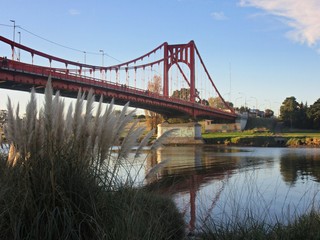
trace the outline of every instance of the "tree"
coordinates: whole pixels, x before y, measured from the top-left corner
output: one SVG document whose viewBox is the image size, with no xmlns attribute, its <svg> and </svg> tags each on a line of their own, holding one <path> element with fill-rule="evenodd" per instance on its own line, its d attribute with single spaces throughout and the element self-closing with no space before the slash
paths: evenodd
<svg viewBox="0 0 320 240">
<path fill-rule="evenodd" d="M 182 88 L 179 90 L 175 90 L 172 95 L 172 97 L 173 97 L 185 100 L 189 100 L 190 98 L 190 89 L 186 88 Z"/>
<path fill-rule="evenodd" d="M 163 118 L 161 114 L 157 113 L 147 110 L 145 110 L 145 115 L 147 127 L 151 130 L 151 129 L 155 129 L 156 133 L 157 131 L 157 125 L 161 123 L 163 120 Z M 161 91 L 162 86 L 161 85 L 161 77 L 156 75 L 153 78 L 153 80 L 148 82 L 148 91 L 158 93 L 162 92 Z"/>
<path fill-rule="evenodd" d="M 312 127 L 316 129 L 320 129 L 320 97 L 316 102 L 309 107 L 307 111 L 307 116 L 311 123 L 312 123 Z"/>
<path fill-rule="evenodd" d="M 0 110 L 0 127 L 2 127 L 5 122 L 6 122 L 8 113 L 7 110 Z"/>
<path fill-rule="evenodd" d="M 235 110 L 241 113 L 245 113 L 250 112 L 250 109 L 247 107 L 241 106 L 240 108 L 238 107 L 235 108 Z"/>
<path fill-rule="evenodd" d="M 7 110 L 0 110 L 0 143 L 1 141 L 1 140 L 3 132 L 4 125 L 6 122 L 8 117 L 8 113 Z"/>
<path fill-rule="evenodd" d="M 280 117 L 286 126 L 294 127 L 298 126 L 297 125 L 299 113 L 299 105 L 295 97 L 291 96 L 292 97 L 287 97 L 282 104 L 280 108 Z"/>
<path fill-rule="evenodd" d="M 264 113 L 265 118 L 270 118 L 274 116 L 274 112 L 270 109 L 266 109 Z"/>
<path fill-rule="evenodd" d="M 225 104 L 225 103 L 229 105 L 231 107 L 233 107 L 233 103 L 229 102 L 225 102 L 224 104 L 223 100 L 219 97 L 210 97 L 209 99 L 208 97 L 209 106 L 216 108 L 222 109 L 226 109 L 228 108 Z"/>
<path fill-rule="evenodd" d="M 308 110 L 308 106 L 306 102 L 306 104 L 304 104 L 301 102 L 298 107 L 297 119 L 296 126 L 298 128 L 312 128 L 312 124 L 310 120 L 307 115 Z"/>
<path fill-rule="evenodd" d="M 198 102 L 203 105 L 209 106 L 209 104 L 208 100 L 204 99 L 202 99 L 202 100 Z"/>
</svg>

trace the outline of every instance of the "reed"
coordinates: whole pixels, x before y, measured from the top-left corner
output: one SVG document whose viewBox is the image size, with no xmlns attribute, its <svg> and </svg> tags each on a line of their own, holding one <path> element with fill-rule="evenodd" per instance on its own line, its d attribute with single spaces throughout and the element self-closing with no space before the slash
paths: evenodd
<svg viewBox="0 0 320 240">
<path fill-rule="evenodd" d="M 201 239 L 215 239 L 219 240 L 232 239 L 247 239 L 274 240 L 281 239 L 285 240 L 316 239 L 320 239 L 320 223 L 319 202 L 315 199 L 319 192 L 314 192 L 307 188 L 297 203 L 293 204 L 290 199 L 290 189 L 285 192 L 279 192 L 282 190 L 272 186 L 264 187 L 257 184 L 255 172 L 247 172 L 244 178 L 242 187 L 238 188 L 231 187 L 226 190 L 225 201 L 216 206 L 222 214 L 215 214 L 209 215 L 206 213 L 200 214 L 198 227 L 194 233 Z M 241 181 L 241 179 L 236 179 L 233 181 Z M 313 196 L 310 201 L 310 195 Z M 274 212 L 277 207 L 278 211 Z M 205 218 L 202 216 L 209 216 Z"/>
<path fill-rule="evenodd" d="M 284 224 L 279 221 L 272 225 L 267 223 L 260 219 L 252 218 L 248 215 L 245 221 L 241 221 L 225 223 L 221 225 L 213 221 L 207 225 L 203 228 L 201 233 L 198 234 L 199 239 L 216 239 L 223 240 L 246 239 L 275 240 L 279 239 L 286 240 L 295 240 L 306 239 L 313 240 L 320 238 L 320 216 L 318 212 L 312 211 L 301 216 L 297 216 L 293 221 L 288 224 Z"/>
<path fill-rule="evenodd" d="M 95 96 L 90 92 L 86 95 L 79 92 L 76 103 L 69 106 L 66 113 L 64 102 L 57 91 L 54 96 L 49 78 L 45 93 L 45 104 L 38 112 L 35 91 L 31 91 L 31 96 L 26 108 L 26 114 L 24 118 L 19 117 L 19 106 L 14 110 L 8 98 L 8 121 L 5 128 L 5 135 L 10 147 L 9 156 L 0 155 L 0 239 L 152 239 L 177 239 L 182 238 L 184 231 L 184 224 L 181 216 L 172 201 L 133 187 L 135 181 L 128 175 L 124 180 L 119 174 L 120 169 L 125 167 L 125 162 L 128 158 L 133 146 L 139 145 L 134 156 L 139 157 L 139 152 L 147 143 L 152 134 L 147 134 L 139 144 L 137 141 L 145 130 L 134 125 L 128 130 L 124 131 L 127 126 L 133 119 L 134 111 L 128 111 L 129 104 L 125 105 L 120 114 L 115 114 L 113 102 L 104 107 L 101 98 L 96 109 L 95 116 L 93 113 Z M 113 150 L 113 146 L 120 146 L 118 152 Z M 161 145 L 161 139 L 154 146 Z"/>
</svg>

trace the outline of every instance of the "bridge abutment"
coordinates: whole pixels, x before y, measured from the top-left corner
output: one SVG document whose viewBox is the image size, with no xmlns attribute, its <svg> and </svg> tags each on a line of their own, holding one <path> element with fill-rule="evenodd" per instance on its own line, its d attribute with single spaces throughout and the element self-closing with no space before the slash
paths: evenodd
<svg viewBox="0 0 320 240">
<path fill-rule="evenodd" d="M 163 122 L 165 123 L 158 124 L 157 129 L 158 127 L 158 133 L 157 137 L 159 138 L 162 134 L 170 130 L 174 129 L 177 131 L 175 131 L 165 140 L 164 144 L 203 144 L 204 142 L 201 133 L 201 126 L 199 123 L 195 122 L 183 123 L 175 124 L 171 124 L 167 122 Z"/>
</svg>

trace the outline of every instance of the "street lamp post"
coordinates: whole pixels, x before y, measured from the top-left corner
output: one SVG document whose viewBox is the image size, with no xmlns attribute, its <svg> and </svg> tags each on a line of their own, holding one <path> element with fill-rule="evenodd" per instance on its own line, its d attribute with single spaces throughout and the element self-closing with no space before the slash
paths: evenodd
<svg viewBox="0 0 320 240">
<path fill-rule="evenodd" d="M 100 50 L 98 51 L 102 53 L 102 66 L 104 66 L 104 50 Z"/>
<path fill-rule="evenodd" d="M 278 107 L 277 116 L 278 118 L 280 115 L 280 107 Z M 277 101 L 273 102 L 278 105 L 280 105 L 280 102 L 275 102 Z"/>
<path fill-rule="evenodd" d="M 15 42 L 15 29 L 16 27 L 15 20 L 11 20 L 9 21 L 13 22 L 13 42 Z"/>
<path fill-rule="evenodd" d="M 83 51 L 84 55 L 84 64 L 86 64 L 86 51 Z M 86 69 L 84 69 L 84 74 L 86 77 Z"/>
<path fill-rule="evenodd" d="M 104 65 L 104 50 L 100 50 L 98 51 L 102 53 L 102 68 Z M 105 70 L 101 69 L 101 78 L 104 79 L 104 71 Z"/>
<path fill-rule="evenodd" d="M 10 20 L 13 24 L 13 42 L 15 42 L 15 29 L 16 27 L 15 20 Z M 12 60 L 14 60 L 14 47 L 12 47 Z"/>
<path fill-rule="evenodd" d="M 244 95 L 244 103 L 245 107 L 244 105 L 245 109 L 247 106 L 247 101 L 246 94 L 242 92 L 239 92 L 239 94 Z"/>
<path fill-rule="evenodd" d="M 84 55 L 84 62 L 86 65 L 86 51 L 83 51 Z"/>
<path fill-rule="evenodd" d="M 240 99 L 242 99 L 242 96 L 238 97 L 235 99 L 235 104 L 234 104 L 236 108 L 237 104 L 237 100 Z M 241 105 L 239 108 L 240 110 Z"/>
<path fill-rule="evenodd" d="M 252 97 L 250 98 L 255 99 L 256 104 L 255 108 L 258 109 L 258 101 L 256 97 Z"/>
<path fill-rule="evenodd" d="M 266 100 L 264 101 L 269 103 L 269 109 L 271 109 L 271 101 L 267 99 L 264 99 Z"/>
<path fill-rule="evenodd" d="M 19 44 L 21 44 L 21 32 L 20 31 L 18 32 L 19 36 Z M 20 47 L 19 49 L 18 54 L 18 60 L 21 61 L 20 51 Z"/>
</svg>

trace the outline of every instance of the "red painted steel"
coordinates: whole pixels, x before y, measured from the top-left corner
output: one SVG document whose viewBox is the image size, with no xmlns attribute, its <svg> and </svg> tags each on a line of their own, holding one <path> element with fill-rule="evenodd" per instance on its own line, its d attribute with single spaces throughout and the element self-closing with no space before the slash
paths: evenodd
<svg viewBox="0 0 320 240">
<path fill-rule="evenodd" d="M 53 88 L 60 91 L 61 95 L 69 97 L 76 97 L 80 88 L 83 92 L 87 92 L 92 89 L 97 97 L 103 96 L 105 103 L 114 99 L 116 104 L 122 105 L 130 101 L 130 106 L 154 111 L 170 117 L 189 116 L 193 118 L 217 118 L 234 120 L 237 117 L 233 110 L 225 111 L 200 104 L 195 101 L 196 94 L 195 83 L 195 74 L 194 59 L 196 54 L 200 57 L 197 49 L 193 41 L 187 44 L 171 45 L 164 43 L 150 52 L 140 57 L 122 64 L 106 67 L 78 63 L 49 55 L 22 45 L 0 36 L 0 41 L 9 44 L 12 50 L 16 47 L 29 53 L 33 56 L 38 55 L 49 60 L 51 66 L 51 61 L 56 61 L 64 64 L 66 69 L 46 67 L 15 61 L 0 57 L 0 88 L 28 91 L 33 87 L 38 91 L 42 93 L 49 77 L 52 79 Z M 106 70 L 118 70 L 123 69 L 128 70 L 130 64 L 140 61 L 152 54 L 161 49 L 162 47 L 164 51 L 164 58 L 153 62 L 132 67 L 133 69 L 143 68 L 164 62 L 164 87 L 162 95 L 133 87 L 108 81 L 81 75 L 81 68 L 88 68 L 93 71 L 97 69 Z M 179 61 L 187 64 L 190 69 L 189 81 L 191 97 L 190 101 L 183 100 L 170 97 L 168 93 L 168 73 L 171 66 L 175 64 L 179 66 Z M 69 64 L 80 68 L 78 74 L 72 74 L 68 68 Z M 205 71 L 208 73 L 205 67 Z M 203 65 L 202 59 L 200 58 Z"/>
<path fill-rule="evenodd" d="M 195 50 L 195 45 L 193 41 L 191 41 L 187 44 L 183 44 L 171 45 L 166 44 L 164 49 L 165 53 L 164 62 L 164 76 L 163 83 L 165 90 L 164 89 L 165 96 L 167 96 L 169 83 L 168 74 L 169 71 L 171 66 L 176 65 L 179 69 L 181 72 L 181 69 L 179 65 L 179 62 L 185 63 L 189 68 L 190 70 L 190 76 L 189 81 L 187 81 L 190 86 L 190 101 L 194 103 L 195 101 L 196 94 L 195 85 L 195 54 L 194 48 Z M 186 80 L 186 77 L 183 73 L 183 75 Z"/>
</svg>

